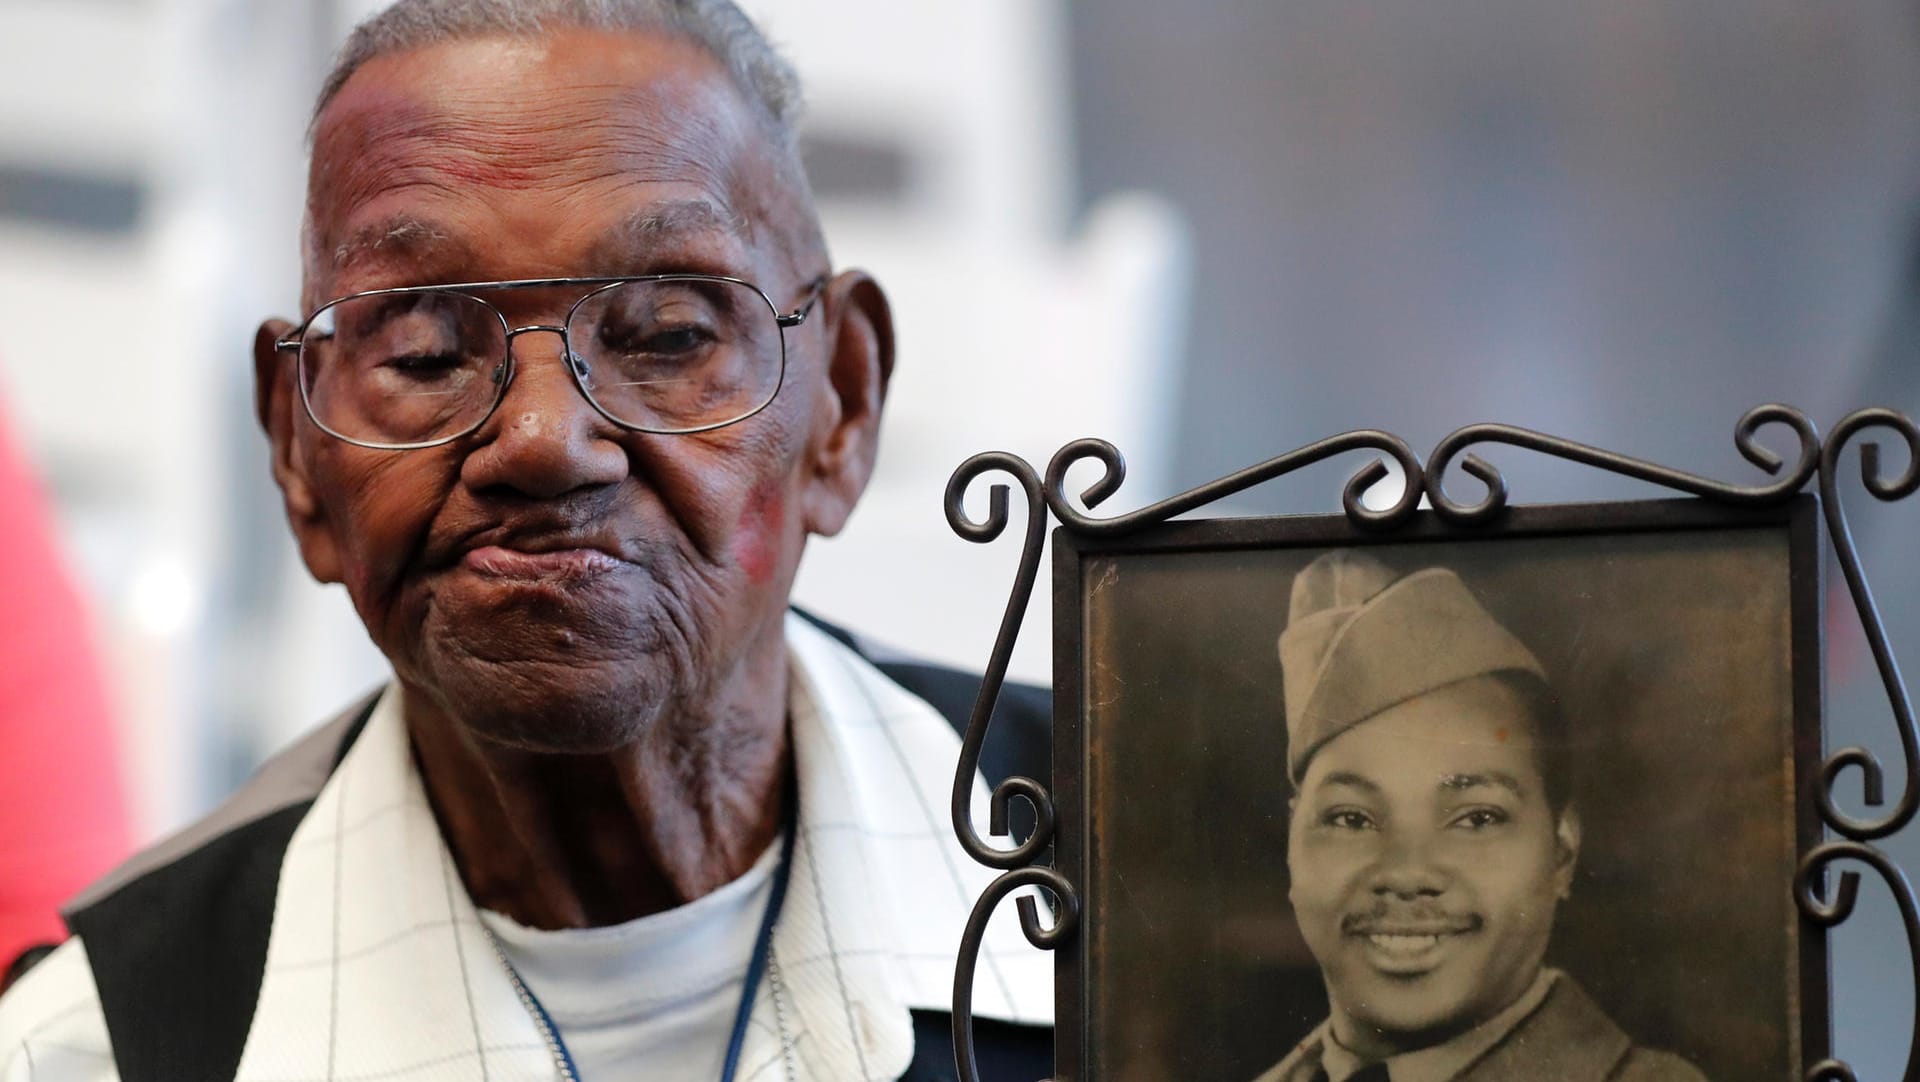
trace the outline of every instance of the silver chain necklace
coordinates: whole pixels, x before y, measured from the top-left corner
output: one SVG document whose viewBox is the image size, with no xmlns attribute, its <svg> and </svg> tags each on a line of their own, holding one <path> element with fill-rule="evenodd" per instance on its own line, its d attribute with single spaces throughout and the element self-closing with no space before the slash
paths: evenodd
<svg viewBox="0 0 1920 1082">
<path fill-rule="evenodd" d="M 795 1082 L 798 1076 L 795 1063 L 795 1044 L 788 1029 L 782 1004 L 786 994 L 776 954 L 770 949 L 767 962 L 767 975 L 770 997 L 775 1019 L 776 1032 L 781 1046 L 784 1074 L 787 1082 Z"/>
<path fill-rule="evenodd" d="M 522 1004 L 547 1048 L 561 1082 L 581 1082 L 574 1070 L 567 1052 L 550 1020 L 524 982 L 517 970 L 507 958 L 496 934 L 482 921 L 481 926 L 491 950 L 505 972 Z"/>
</svg>

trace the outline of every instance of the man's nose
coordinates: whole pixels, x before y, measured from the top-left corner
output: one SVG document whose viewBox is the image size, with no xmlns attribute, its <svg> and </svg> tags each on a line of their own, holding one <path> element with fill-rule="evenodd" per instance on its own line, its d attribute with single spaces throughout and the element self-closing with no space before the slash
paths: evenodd
<svg viewBox="0 0 1920 1082">
<path fill-rule="evenodd" d="M 1430 838 L 1416 833 L 1405 833 L 1390 838 L 1373 870 L 1370 885 L 1375 894 L 1390 894 L 1409 899 L 1424 895 L 1439 894 L 1445 890 L 1446 874 L 1436 858 Z"/>
<path fill-rule="evenodd" d="M 570 361 L 559 329 L 541 326 L 516 331 L 510 342 L 513 362 L 504 377 L 511 381 L 499 406 L 479 434 L 484 442 L 464 461 L 462 479 L 474 488 L 505 488 L 528 497 L 550 499 L 583 488 L 615 483 L 628 476 L 628 454 L 618 439 L 621 430 L 600 414 L 586 398 L 569 370 Z"/>
</svg>

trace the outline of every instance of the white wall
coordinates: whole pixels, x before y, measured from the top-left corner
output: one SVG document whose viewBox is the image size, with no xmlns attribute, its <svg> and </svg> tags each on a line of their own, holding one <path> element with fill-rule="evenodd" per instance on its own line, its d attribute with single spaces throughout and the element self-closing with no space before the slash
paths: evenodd
<svg viewBox="0 0 1920 1082">
<path fill-rule="evenodd" d="M 1185 314 L 1185 242 L 1178 215 L 1146 196 L 1117 197 L 1071 222 L 1072 141 L 1061 5 L 1033 0 L 993 0 L 964 4 L 905 4 L 874 0 L 814 0 L 751 5 L 800 69 L 809 91 L 808 132 L 852 134 L 893 144 L 910 162 L 906 198 L 885 204 L 821 201 L 837 262 L 868 268 L 886 285 L 896 310 L 900 349 L 884 429 L 881 463 L 868 496 L 843 536 L 813 545 L 796 588 L 797 600 L 883 641 L 970 668 L 983 666 L 1012 584 L 1023 522 L 1017 515 L 1002 541 L 982 548 L 957 538 L 944 519 L 941 496 L 952 471 L 975 451 L 1007 449 L 1042 469 L 1058 446 L 1086 434 L 1114 439 L 1134 460 L 1126 494 L 1164 495 L 1155 466 L 1167 459 L 1176 348 Z M 1040 588 L 1012 665 L 1015 675 L 1044 682 L 1050 678 L 1049 599 Z M 983 510 L 985 482 L 974 489 Z"/>
<path fill-rule="evenodd" d="M 241 603 L 235 571 L 262 551 L 284 563 L 286 544 L 278 534 L 262 536 L 242 510 L 266 485 L 261 441 L 251 433 L 249 345 L 259 317 L 293 310 L 304 112 L 318 52 L 313 5 L 247 0 L 166 0 L 143 4 L 76 4 L 31 0 L 0 6 L 0 39 L 18 45 L 0 67 L 0 161 L 132 180 L 142 193 L 140 217 L 130 230 L 94 233 L 0 219 L 0 388 L 55 496 L 75 575 L 92 600 L 119 707 L 138 835 L 152 837 L 194 816 L 230 784 L 235 765 L 284 735 L 289 705 L 310 719 L 343 691 L 303 696 L 300 681 L 260 677 L 329 673 L 333 658 L 290 632 L 313 622 L 266 618 Z M 314 605 L 310 586 L 289 598 L 289 611 Z M 227 726 L 236 715 L 264 720 L 260 729 Z"/>
<path fill-rule="evenodd" d="M 116 677 L 137 820 L 149 832 L 177 822 L 194 802 L 200 771 L 190 715 L 200 693 L 194 656 L 197 627 L 219 538 L 208 426 L 213 408 L 207 321 L 224 230 L 218 223 L 193 223 L 190 197 L 167 183 L 170 163 L 193 133 L 178 121 L 179 96 L 169 92 L 175 59 L 153 43 L 163 36 L 164 8 L 57 4 L 42 1 L 0 7 L 0 40 L 33 45 L 12 50 L 0 70 L 0 146 L 9 161 L 142 179 L 148 192 L 144 222 L 132 234 L 96 235 L 17 224 L 0 225 L 0 381 L 35 458 L 56 483 L 76 571 L 96 601 L 102 642 Z"/>
</svg>

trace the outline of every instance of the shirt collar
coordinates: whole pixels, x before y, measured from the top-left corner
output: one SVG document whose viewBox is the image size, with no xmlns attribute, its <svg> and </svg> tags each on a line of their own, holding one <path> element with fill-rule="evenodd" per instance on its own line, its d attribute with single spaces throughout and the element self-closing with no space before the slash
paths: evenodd
<svg viewBox="0 0 1920 1082">
<path fill-rule="evenodd" d="M 932 707 L 895 684 L 853 651 L 798 617 L 788 617 L 786 634 L 791 660 L 789 706 L 796 768 L 800 781 L 800 829 L 788 901 L 775 935 L 775 957 L 785 982 L 807 994 L 796 995 L 813 1047 L 835 1053 L 831 1069 L 823 1059 L 820 1078 L 897 1077 L 912 1061 L 911 1009 L 949 1011 L 958 942 L 974 903 L 997 873 L 973 862 L 960 847 L 946 815 L 960 738 Z M 982 947 L 975 991 L 976 1016 L 1044 1025 L 1052 1021 L 1052 957 L 1026 943 L 1010 904 L 995 914 Z M 977 820 L 985 821 L 987 789 L 977 777 L 973 785 Z"/>
</svg>

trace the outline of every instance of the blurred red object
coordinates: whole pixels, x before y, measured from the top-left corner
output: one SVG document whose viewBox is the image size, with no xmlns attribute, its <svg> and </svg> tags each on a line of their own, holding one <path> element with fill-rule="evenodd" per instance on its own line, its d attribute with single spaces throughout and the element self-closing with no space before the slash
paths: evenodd
<svg viewBox="0 0 1920 1082">
<path fill-rule="evenodd" d="M 104 678 L 90 624 L 56 547 L 53 525 L 43 496 L 0 410 L 0 971 L 25 947 L 66 937 L 56 907 L 126 855 L 130 842 L 120 757 Z"/>
</svg>

